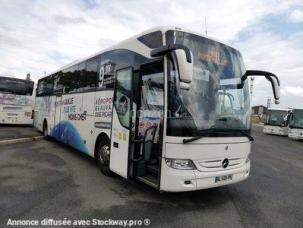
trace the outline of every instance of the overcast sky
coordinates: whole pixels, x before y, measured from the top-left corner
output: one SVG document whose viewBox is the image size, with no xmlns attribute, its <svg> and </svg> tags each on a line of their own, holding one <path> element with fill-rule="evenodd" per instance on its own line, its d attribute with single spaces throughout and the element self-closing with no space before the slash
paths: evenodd
<svg viewBox="0 0 303 228">
<path fill-rule="evenodd" d="M 44 72 L 49 73 L 74 60 L 89 55 L 149 28 L 161 25 L 173 25 L 202 33 L 205 31 L 204 18 L 207 17 L 207 25 L 208 35 L 224 42 L 236 48 L 242 53 L 247 69 L 267 70 L 275 73 L 281 78 L 281 107 L 303 107 L 303 0 L 295 0 L 291 1 L 283 0 L 214 0 L 210 1 L 194 0 L 152 0 L 130 1 L 124 0 L 118 1 L 70 0 L 0 0 L 0 75 L 24 78 L 29 71 L 35 81 L 43 76 Z M 265 104 L 268 97 L 272 98 L 272 93 L 270 85 L 266 80 L 257 78 L 254 83 L 253 104 Z"/>
</svg>

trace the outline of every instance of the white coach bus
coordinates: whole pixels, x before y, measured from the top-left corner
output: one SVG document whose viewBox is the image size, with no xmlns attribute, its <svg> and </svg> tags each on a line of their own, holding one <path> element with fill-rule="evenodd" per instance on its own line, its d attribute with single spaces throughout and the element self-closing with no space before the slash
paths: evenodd
<svg viewBox="0 0 303 228">
<path fill-rule="evenodd" d="M 250 170 L 249 155 L 251 151 L 251 110 L 247 79 L 250 75 L 265 76 L 272 84 L 276 101 L 279 99 L 279 80 L 274 74 L 263 71 L 246 71 L 240 53 L 233 48 L 203 36 L 172 27 L 160 27 L 140 34 L 90 57 L 73 63 L 46 77 L 39 80 L 35 110 L 35 126 L 47 135 L 61 141 L 95 158 L 102 172 L 107 175 L 115 173 L 125 178 L 132 178 L 145 183 L 161 191 L 189 191 L 214 187 L 242 181 L 248 177 Z"/>
<path fill-rule="evenodd" d="M 266 120 L 264 124 L 263 131 L 266 134 L 271 134 L 284 136 L 288 136 L 289 128 L 290 109 L 274 108 L 272 109 L 268 109 L 266 117 Z"/>
<path fill-rule="evenodd" d="M 6 77 L 0 76 L 0 124 L 18 124 L 23 125 L 21 124 L 28 125 L 33 124 L 34 94 L 33 90 L 34 86 L 34 82 L 33 81 L 14 78 L 10 77 Z"/>
<path fill-rule="evenodd" d="M 295 140 L 303 140 L 303 109 L 293 109 L 290 116 L 289 132 L 288 137 Z"/>
</svg>

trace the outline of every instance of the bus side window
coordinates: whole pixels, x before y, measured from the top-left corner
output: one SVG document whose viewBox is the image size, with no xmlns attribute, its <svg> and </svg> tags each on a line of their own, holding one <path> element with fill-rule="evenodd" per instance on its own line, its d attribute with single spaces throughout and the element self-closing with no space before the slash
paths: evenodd
<svg viewBox="0 0 303 228">
<path fill-rule="evenodd" d="M 114 76 L 117 69 L 119 69 L 133 65 L 135 54 L 130 51 L 120 49 L 122 50 L 114 50 L 100 55 L 101 59 L 100 63 L 100 67 L 98 81 L 98 87 L 104 89 L 113 89 L 115 84 L 115 78 Z"/>
<path fill-rule="evenodd" d="M 63 91 L 63 85 L 61 80 L 60 80 L 63 75 L 62 71 L 58 72 L 58 73 L 54 75 L 54 94 L 59 95 L 61 95 Z"/>
<path fill-rule="evenodd" d="M 83 63 L 80 63 L 78 67 L 79 73 L 79 86 L 82 90 L 86 85 L 86 62 L 81 62 Z"/>
<path fill-rule="evenodd" d="M 62 76 L 60 78 L 59 83 L 63 85 L 63 93 L 67 94 L 72 90 L 73 90 L 74 85 L 73 85 L 72 80 L 73 74 L 72 76 L 73 72 L 73 69 L 71 68 L 67 68 L 69 69 L 64 70 Z"/>
<path fill-rule="evenodd" d="M 105 60 L 107 61 L 102 61 L 101 64 L 99 72 L 98 85 L 101 88 L 114 88 L 114 73 L 116 64 L 113 62 L 109 60 Z"/>
<path fill-rule="evenodd" d="M 98 71 L 98 58 L 93 58 L 95 59 L 88 60 L 86 66 L 86 72 L 85 70 L 86 76 L 86 82 L 84 88 L 85 89 L 95 88 L 96 86 Z"/>
<path fill-rule="evenodd" d="M 69 67 L 70 68 L 64 70 L 62 75 L 60 78 L 60 82 L 64 87 L 64 92 L 65 94 L 79 92 L 81 91 L 80 76 L 80 72 L 78 68 L 78 65 L 76 65 Z"/>
<path fill-rule="evenodd" d="M 53 75 L 51 75 L 47 77 L 39 80 L 38 83 L 36 94 L 36 96 L 42 96 L 51 95 L 53 94 L 54 84 L 54 79 Z"/>
<path fill-rule="evenodd" d="M 43 92 L 44 88 L 44 82 L 45 84 L 44 80 L 46 79 L 42 79 L 38 81 L 37 89 L 36 92 L 36 96 L 43 96 L 44 94 L 44 90 Z"/>
</svg>

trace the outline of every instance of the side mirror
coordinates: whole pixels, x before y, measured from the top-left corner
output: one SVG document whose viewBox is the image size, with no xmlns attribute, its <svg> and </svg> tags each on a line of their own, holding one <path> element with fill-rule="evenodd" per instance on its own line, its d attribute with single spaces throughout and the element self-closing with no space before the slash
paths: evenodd
<svg viewBox="0 0 303 228">
<path fill-rule="evenodd" d="M 168 45 L 157 48 L 152 50 L 150 55 L 152 56 L 150 57 L 157 57 L 162 56 L 173 51 L 175 51 L 176 56 L 177 60 L 177 65 L 179 72 L 180 77 L 180 81 L 185 83 L 189 83 L 192 81 L 193 67 L 193 58 L 192 54 L 189 49 L 189 48 L 183 45 L 177 44 L 170 44 L 172 45 Z"/>
<path fill-rule="evenodd" d="M 179 72 L 180 81 L 185 83 L 189 83 L 192 81 L 193 69 L 193 61 L 189 62 L 186 61 L 186 55 L 184 51 L 179 49 L 180 50 L 175 50 L 175 52 L 177 60 L 177 64 Z M 192 59 L 192 53 L 190 53 L 191 57 Z"/>
<path fill-rule="evenodd" d="M 274 74 L 270 72 L 265 71 L 253 70 L 247 70 L 245 74 L 241 77 L 241 83 L 238 87 L 243 88 L 244 82 L 247 78 L 249 76 L 263 76 L 271 83 L 275 100 L 275 104 L 279 104 L 280 94 L 280 82 L 277 76 Z"/>
</svg>

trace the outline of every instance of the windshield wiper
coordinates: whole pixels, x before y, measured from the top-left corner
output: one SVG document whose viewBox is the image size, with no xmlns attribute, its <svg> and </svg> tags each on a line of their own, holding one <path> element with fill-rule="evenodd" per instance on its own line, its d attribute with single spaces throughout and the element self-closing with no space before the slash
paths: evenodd
<svg viewBox="0 0 303 228">
<path fill-rule="evenodd" d="M 195 141 L 204 137 L 205 136 L 207 136 L 215 132 L 215 128 L 211 128 L 207 129 L 203 129 L 196 132 L 202 135 L 197 136 L 187 139 L 183 139 L 183 144 L 189 143 L 190 142 Z"/>
</svg>

